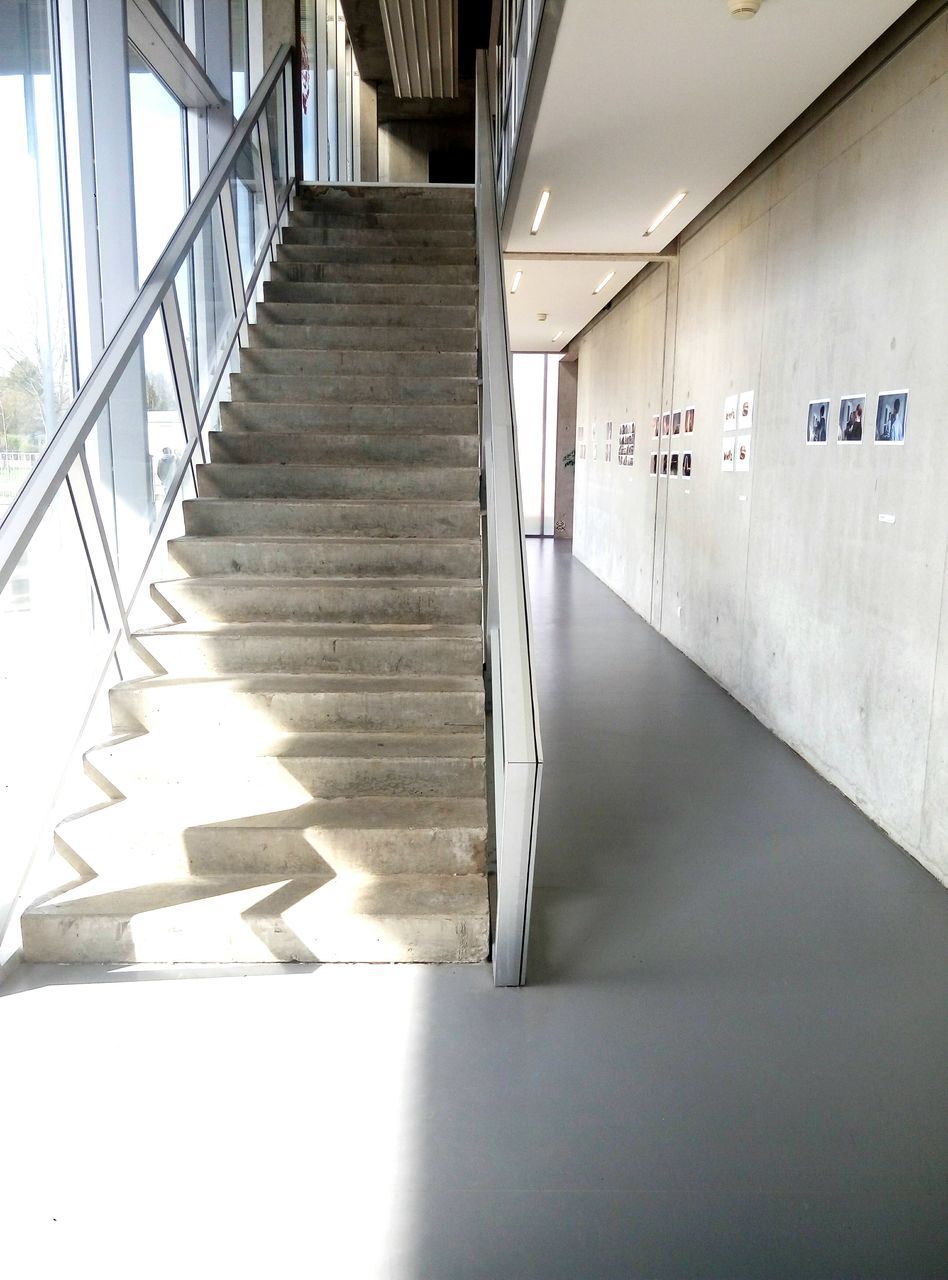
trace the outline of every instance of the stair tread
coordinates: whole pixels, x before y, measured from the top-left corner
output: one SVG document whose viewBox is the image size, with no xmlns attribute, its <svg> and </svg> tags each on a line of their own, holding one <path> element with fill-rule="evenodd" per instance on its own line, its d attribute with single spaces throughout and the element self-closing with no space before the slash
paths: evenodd
<svg viewBox="0 0 948 1280">
<path fill-rule="evenodd" d="M 275 622 L 182 622 L 139 629 L 133 634 L 137 637 L 162 636 L 173 634 L 200 636 L 208 635 L 263 636 L 316 636 L 320 637 L 426 639 L 481 638 L 480 624 L 416 623 L 373 623 L 321 622 L 287 620 Z"/>
<path fill-rule="evenodd" d="M 406 505 L 428 508 L 435 506 L 446 506 L 480 510 L 477 499 L 460 499 L 378 496 L 354 498 L 340 497 L 306 497 L 280 498 L 269 496 L 242 498 L 225 495 L 213 495 L 213 496 L 185 499 L 185 503 L 221 503 L 248 502 L 272 504 L 280 506 L 287 506 L 293 504 L 324 504 L 370 506 L 391 505 Z"/>
<path fill-rule="evenodd" d="M 484 686 L 480 676 L 428 675 L 373 675 L 338 673 L 273 673 L 214 674 L 190 676 L 146 676 L 120 682 L 112 686 L 112 691 L 144 691 L 183 687 L 202 686 L 228 687 L 232 692 L 297 693 L 311 692 L 396 693 L 482 693 Z"/>
<path fill-rule="evenodd" d="M 80 916 L 125 918 L 140 913 L 183 907 L 205 900 L 232 894 L 253 899 L 259 891 L 267 891 L 257 905 L 268 914 L 278 909 L 267 906 L 266 898 L 278 890 L 294 886 L 293 904 L 297 905 L 300 899 L 332 884 L 338 902 L 325 905 L 354 914 L 404 916 L 469 912 L 486 906 L 486 878 L 482 875 L 393 874 L 376 880 L 314 873 L 286 875 L 223 874 L 132 884 L 97 877 L 29 909 L 30 916 Z M 249 909 L 241 903 L 233 904 L 243 913 Z"/>
<path fill-rule="evenodd" d="M 255 753 L 242 746 L 234 748 L 229 755 L 226 743 L 215 751 L 215 763 L 222 763 L 234 760 L 265 760 L 270 758 L 363 760 L 368 759 L 485 759 L 485 735 L 467 730 L 439 731 L 405 729 L 401 731 L 299 732 L 280 735 L 265 752 Z M 122 735 L 89 749 L 85 755 L 110 754 L 119 749 L 137 754 L 167 754 L 167 744 L 148 732 L 134 735 Z M 189 754 L 207 766 L 205 744 L 194 745 Z M 188 758 L 189 744 L 182 743 L 179 754 L 182 759 Z"/>
<path fill-rule="evenodd" d="M 412 587 L 416 586 L 432 588 L 436 587 L 451 588 L 481 586 L 478 578 L 454 578 L 437 576 L 403 575 L 379 577 L 309 575 L 305 577 L 277 574 L 233 574 L 202 575 L 161 581 L 154 584 L 159 589 L 174 584 L 200 584 L 246 588 L 256 586 L 276 586 L 311 589 L 322 585 L 351 589 Z"/>
<path fill-rule="evenodd" d="M 305 545 L 314 544 L 334 546 L 366 546 L 405 547 L 428 546 L 467 547 L 480 541 L 476 535 L 468 537 L 418 537 L 333 534 L 243 534 L 235 532 L 215 534 L 184 534 L 168 540 L 170 545 L 186 541 L 190 543 L 208 543 L 214 545 L 233 543 L 252 545 Z"/>
<path fill-rule="evenodd" d="M 167 800 L 165 790 L 158 783 L 155 789 L 162 792 L 162 808 L 155 813 L 154 792 L 142 791 L 132 797 L 86 813 L 74 815 L 60 823 L 60 829 L 87 823 L 154 833 L 178 831 L 189 827 L 296 831 L 311 828 L 342 830 L 485 829 L 487 821 L 486 797 L 422 797 L 364 796 L 315 798 L 295 806 L 276 811 L 194 821 L 175 814 L 176 802 Z M 184 792 L 185 801 L 190 800 L 190 793 Z"/>
</svg>

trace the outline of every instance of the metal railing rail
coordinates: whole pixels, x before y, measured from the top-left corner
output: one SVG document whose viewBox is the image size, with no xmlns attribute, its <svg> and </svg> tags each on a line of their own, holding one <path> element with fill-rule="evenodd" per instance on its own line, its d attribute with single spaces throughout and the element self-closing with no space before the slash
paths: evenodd
<svg viewBox="0 0 948 1280">
<path fill-rule="evenodd" d="M 295 149 L 292 144 L 291 82 L 291 47 L 285 44 L 278 52 L 229 139 L 116 332 L 82 386 L 67 413 L 0 524 L 0 592 L 4 588 L 35 531 L 74 464 L 157 312 L 162 310 L 171 368 L 189 443 L 171 488 L 176 495 L 197 445 L 220 382 L 227 371 L 235 340 L 246 335 L 248 305 L 264 266 L 271 257 L 273 239 L 294 186 Z M 175 288 L 176 275 L 217 207 L 222 221 L 235 314 L 202 403 L 198 406 L 187 358 L 182 317 Z M 236 216 L 229 186 L 242 151 L 255 134 L 260 154 L 269 233 L 260 246 L 246 289 L 243 283 Z M 280 193 L 275 190 L 266 106 L 278 84 L 284 98 L 286 184 Z M 147 566 L 160 539 L 163 521 L 146 558 Z M 119 612 L 125 620 L 128 605 L 119 599 Z M 106 544 L 104 550 L 110 563 L 112 553 Z M 89 496 L 97 507 L 94 489 Z"/>
<path fill-rule="evenodd" d="M 479 317 L 481 368 L 482 461 L 486 507 L 485 550 L 485 631 L 493 724 L 493 796 L 497 867 L 497 901 L 493 957 L 495 985 L 516 986 L 525 984 L 542 759 L 535 676 L 531 650 L 531 626 L 509 345 L 503 277 L 486 54 L 480 51 L 477 66 L 476 214 L 479 269 Z"/>
</svg>

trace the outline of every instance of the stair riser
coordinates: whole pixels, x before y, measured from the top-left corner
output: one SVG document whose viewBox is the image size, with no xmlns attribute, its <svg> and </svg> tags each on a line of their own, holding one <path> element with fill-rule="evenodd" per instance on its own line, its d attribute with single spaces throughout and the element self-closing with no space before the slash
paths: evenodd
<svg viewBox="0 0 948 1280">
<path fill-rule="evenodd" d="M 466 329 L 473 333 L 477 320 L 475 308 L 471 306 L 430 305 L 414 307 L 396 304 L 308 303 L 294 301 L 277 303 L 264 302 L 257 308 L 256 321 L 271 321 L 285 325 L 306 325 L 390 327 L 396 330 L 401 327 L 411 330 L 431 328 L 438 329 Z"/>
<path fill-rule="evenodd" d="M 478 474 L 475 468 L 445 468 L 403 467 L 389 470 L 385 468 L 312 467 L 302 464 L 282 466 L 219 463 L 197 467 L 197 488 L 200 497 L 291 498 L 406 498 L 444 500 L 475 500 L 478 493 Z"/>
<path fill-rule="evenodd" d="M 110 849 L 100 837 L 85 841 L 67 825 L 61 837 L 98 874 L 111 879 L 127 878 L 130 874 L 144 882 L 222 874 L 286 876 L 327 873 L 376 876 L 414 874 L 459 875 L 484 873 L 486 832 L 483 828 L 442 828 L 339 830 L 309 827 L 293 830 L 278 828 L 201 826 L 202 817 L 182 817 L 182 823 L 195 822 L 178 830 L 150 830 L 130 843 L 124 840 Z"/>
<path fill-rule="evenodd" d="M 472 307 L 476 304 L 476 287 L 470 284 L 350 283 L 302 282 L 278 280 L 265 283 L 264 300 L 268 303 L 300 303 L 354 305 L 394 305 L 402 307 L 409 305 L 422 310 L 429 306 Z"/>
<path fill-rule="evenodd" d="M 478 579 L 481 566 L 480 545 L 473 541 L 459 546 L 415 541 L 396 542 L 384 539 L 350 544 L 329 544 L 315 540 L 309 543 L 290 542 L 275 544 L 251 540 L 242 542 L 226 539 L 203 540 L 186 537 L 169 543 L 170 560 L 186 575 L 197 577 L 222 574 L 242 574 L 288 576 L 353 577 L 417 576 Z"/>
<path fill-rule="evenodd" d="M 407 265 L 423 264 L 426 270 L 436 270 L 447 266 L 469 268 L 474 256 L 471 248 L 450 246 L 432 247 L 364 244 L 356 246 L 347 245 L 289 244 L 284 241 L 278 251 L 280 263 L 300 262 L 311 263 Z"/>
<path fill-rule="evenodd" d="M 342 588 L 321 584 L 318 588 L 304 584 L 292 587 L 288 584 L 247 586 L 235 576 L 233 583 L 206 586 L 187 580 L 163 583 L 152 588 L 153 595 L 160 605 L 164 599 L 170 605 L 169 616 L 176 612 L 183 620 L 191 622 L 267 622 L 290 621 L 428 624 L 437 623 L 474 623 L 480 621 L 480 584 L 447 587 L 407 586 Z"/>
<path fill-rule="evenodd" d="M 314 205 L 295 207 L 289 221 L 289 227 L 303 230 L 316 229 L 391 232 L 397 235 L 450 231 L 458 232 L 473 238 L 475 224 L 473 210 L 455 211 L 438 210 L 423 212 L 413 209 L 401 211 L 360 209 L 354 210 L 322 209 Z"/>
<path fill-rule="evenodd" d="M 275 374 L 302 377 L 353 375 L 361 377 L 372 376 L 463 378 L 476 378 L 476 356 L 474 352 L 372 352 L 353 350 L 326 351 L 286 348 L 252 348 L 241 351 L 241 374 Z"/>
<path fill-rule="evenodd" d="M 255 432 L 221 431 L 209 435 L 211 462 L 250 463 L 300 463 L 312 465 L 366 465 L 477 467 L 479 460 L 479 442 L 475 435 L 373 433 L 333 435 L 314 431 L 299 433 L 260 430 Z"/>
<path fill-rule="evenodd" d="M 411 797 L 420 799 L 483 798 L 485 787 L 485 765 L 483 759 L 422 758 L 403 759 L 363 759 L 320 757 L 263 757 L 247 762 L 222 761 L 219 756 L 188 762 L 176 748 L 160 753 L 154 749 L 143 756 L 115 749 L 87 753 L 87 773 L 98 782 L 105 780 L 113 793 L 133 799 L 144 791 L 193 787 L 195 778 L 202 778 L 201 786 L 209 790 L 228 788 L 233 794 L 253 795 L 255 788 L 280 786 L 302 788 L 305 798 Z M 287 800 L 288 805 L 302 802 L 297 798 Z"/>
<path fill-rule="evenodd" d="M 254 898 L 234 894 L 234 905 L 212 902 L 205 909 L 192 905 L 186 913 L 144 913 L 129 920 L 83 916 L 25 916 L 22 925 L 24 958 L 34 963 L 235 963 L 476 963 L 486 959 L 488 951 L 488 920 L 486 912 L 419 917 L 342 915 L 321 921 L 316 929 L 304 929 L 291 913 L 287 922 L 279 911 L 257 905 L 271 893 L 276 896 L 280 886 L 274 884 L 269 891 L 263 887 Z M 253 913 L 249 921 L 240 914 L 244 909 Z"/>
<path fill-rule="evenodd" d="M 286 251 L 281 248 L 277 262 L 271 269 L 271 281 L 340 284 L 378 284 L 434 286 L 453 285 L 475 286 L 477 282 L 477 268 L 472 264 L 419 264 L 413 260 L 397 263 L 358 260 L 351 262 L 313 262 L 285 256 Z"/>
<path fill-rule="evenodd" d="M 293 207 L 318 206 L 345 208 L 359 208 L 406 209 L 404 208 L 460 210 L 474 210 L 474 192 L 472 186 L 464 184 L 387 184 L 373 183 L 333 184 L 301 183 Z"/>
<path fill-rule="evenodd" d="M 307 376 L 279 374 L 240 373 L 231 376 L 231 397 L 233 401 L 274 403 L 339 402 L 346 404 L 376 404 L 383 415 L 387 406 L 395 404 L 463 405 L 474 406 L 477 402 L 477 385 L 473 378 L 337 375 Z"/>
<path fill-rule="evenodd" d="M 473 692 L 362 692 L 349 690 L 328 692 L 278 690 L 265 693 L 196 684 L 179 687 L 114 688 L 110 692 L 110 705 L 115 732 L 135 731 L 143 728 L 155 733 L 185 734 L 202 740 L 225 736 L 230 750 L 238 744 L 254 750 L 272 740 L 275 733 L 296 732 L 403 731 L 411 730 L 479 732 L 483 727 L 484 695 Z"/>
<path fill-rule="evenodd" d="M 377 405 L 365 404 L 347 405 L 343 404 L 259 403 L 245 401 L 221 403 L 221 419 L 223 428 L 250 431 L 292 431 L 378 433 L 427 432 L 476 435 L 478 431 L 478 411 L 475 405 L 421 405 L 407 404 L 386 406 L 383 414 Z"/>
<path fill-rule="evenodd" d="M 283 233 L 283 244 L 343 245 L 352 247 L 375 245 L 427 248 L 456 248 L 465 250 L 469 255 L 473 255 L 475 244 L 473 221 L 468 229 L 413 229 L 409 226 L 379 229 L 346 227 L 339 225 L 316 227 L 287 226 Z"/>
<path fill-rule="evenodd" d="M 337 534 L 372 537 L 478 537 L 480 525 L 479 510 L 475 504 L 429 502 L 381 505 L 370 502 L 325 501 L 302 502 L 213 499 L 209 500 L 186 500 L 183 505 L 186 532 L 190 534 L 211 536 L 233 534 L 242 536 L 292 534 L 332 535 Z"/>
</svg>

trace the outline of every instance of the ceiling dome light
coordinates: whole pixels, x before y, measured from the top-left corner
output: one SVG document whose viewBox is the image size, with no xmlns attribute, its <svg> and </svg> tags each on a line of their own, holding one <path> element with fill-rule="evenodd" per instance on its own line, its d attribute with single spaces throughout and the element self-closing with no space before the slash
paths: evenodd
<svg viewBox="0 0 948 1280">
<path fill-rule="evenodd" d="M 728 6 L 731 16 L 737 19 L 742 20 L 753 18 L 759 12 L 762 0 L 728 0 Z"/>
</svg>

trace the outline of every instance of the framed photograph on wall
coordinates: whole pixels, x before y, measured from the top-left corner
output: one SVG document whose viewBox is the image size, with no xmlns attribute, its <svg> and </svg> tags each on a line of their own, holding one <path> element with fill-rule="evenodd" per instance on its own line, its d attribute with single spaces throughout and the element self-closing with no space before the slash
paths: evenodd
<svg viewBox="0 0 948 1280">
<path fill-rule="evenodd" d="M 677 452 L 671 455 L 670 474 L 673 477 L 677 477 L 679 473 L 680 456 Z"/>
<path fill-rule="evenodd" d="M 671 416 L 669 412 L 662 415 L 661 424 L 661 433 L 663 437 L 668 437 L 670 433 Z"/>
<path fill-rule="evenodd" d="M 669 456 L 666 452 L 661 455 L 661 476 L 667 476 L 668 472 Z"/>
<path fill-rule="evenodd" d="M 672 434 L 677 435 L 681 434 L 682 426 L 682 411 L 679 410 L 674 412 L 672 416 Z"/>
<path fill-rule="evenodd" d="M 653 452 L 650 456 L 650 475 L 658 475 L 658 454 Z"/>
<path fill-rule="evenodd" d="M 808 404 L 806 427 L 806 444 L 823 444 L 827 442 L 830 405 L 830 399 L 812 401 Z"/>
<path fill-rule="evenodd" d="M 604 462 L 611 463 L 612 457 L 613 423 L 609 420 L 605 425 L 604 458 Z"/>
<path fill-rule="evenodd" d="M 694 432 L 695 412 L 695 406 L 685 407 L 684 414 L 684 430 L 685 434 L 690 434 Z"/>
<path fill-rule="evenodd" d="M 723 428 L 725 432 L 731 432 L 736 430 L 737 426 L 738 402 L 739 398 L 737 394 L 726 397 L 724 405 L 724 419 Z"/>
<path fill-rule="evenodd" d="M 905 431 L 907 411 L 908 390 L 880 394 L 878 398 L 875 431 L 875 443 L 903 444 L 905 439 Z"/>
<path fill-rule="evenodd" d="M 692 474 L 692 453 L 687 452 L 682 455 L 681 472 L 683 478 L 690 478 Z"/>
<path fill-rule="evenodd" d="M 750 468 L 751 444 L 751 435 L 742 433 L 737 436 L 735 448 L 735 471 L 740 472 L 749 472 Z"/>
<path fill-rule="evenodd" d="M 846 396 L 841 399 L 838 420 L 838 442 L 845 443 L 860 442 L 863 438 L 863 427 L 866 395 Z"/>
<path fill-rule="evenodd" d="M 652 416 L 651 421 L 651 426 L 652 430 L 651 433 L 653 438 L 659 438 L 660 430 L 660 416 L 657 414 Z"/>
<path fill-rule="evenodd" d="M 726 472 L 734 470 L 735 462 L 735 437 L 725 434 L 722 445 L 722 471 Z"/>
<path fill-rule="evenodd" d="M 618 443 L 618 461 L 620 466 L 633 466 L 634 462 L 635 436 L 635 422 L 624 422 L 620 424 Z"/>
<path fill-rule="evenodd" d="M 742 392 L 739 397 L 737 429 L 741 431 L 751 431 L 753 423 L 754 390 Z"/>
</svg>

